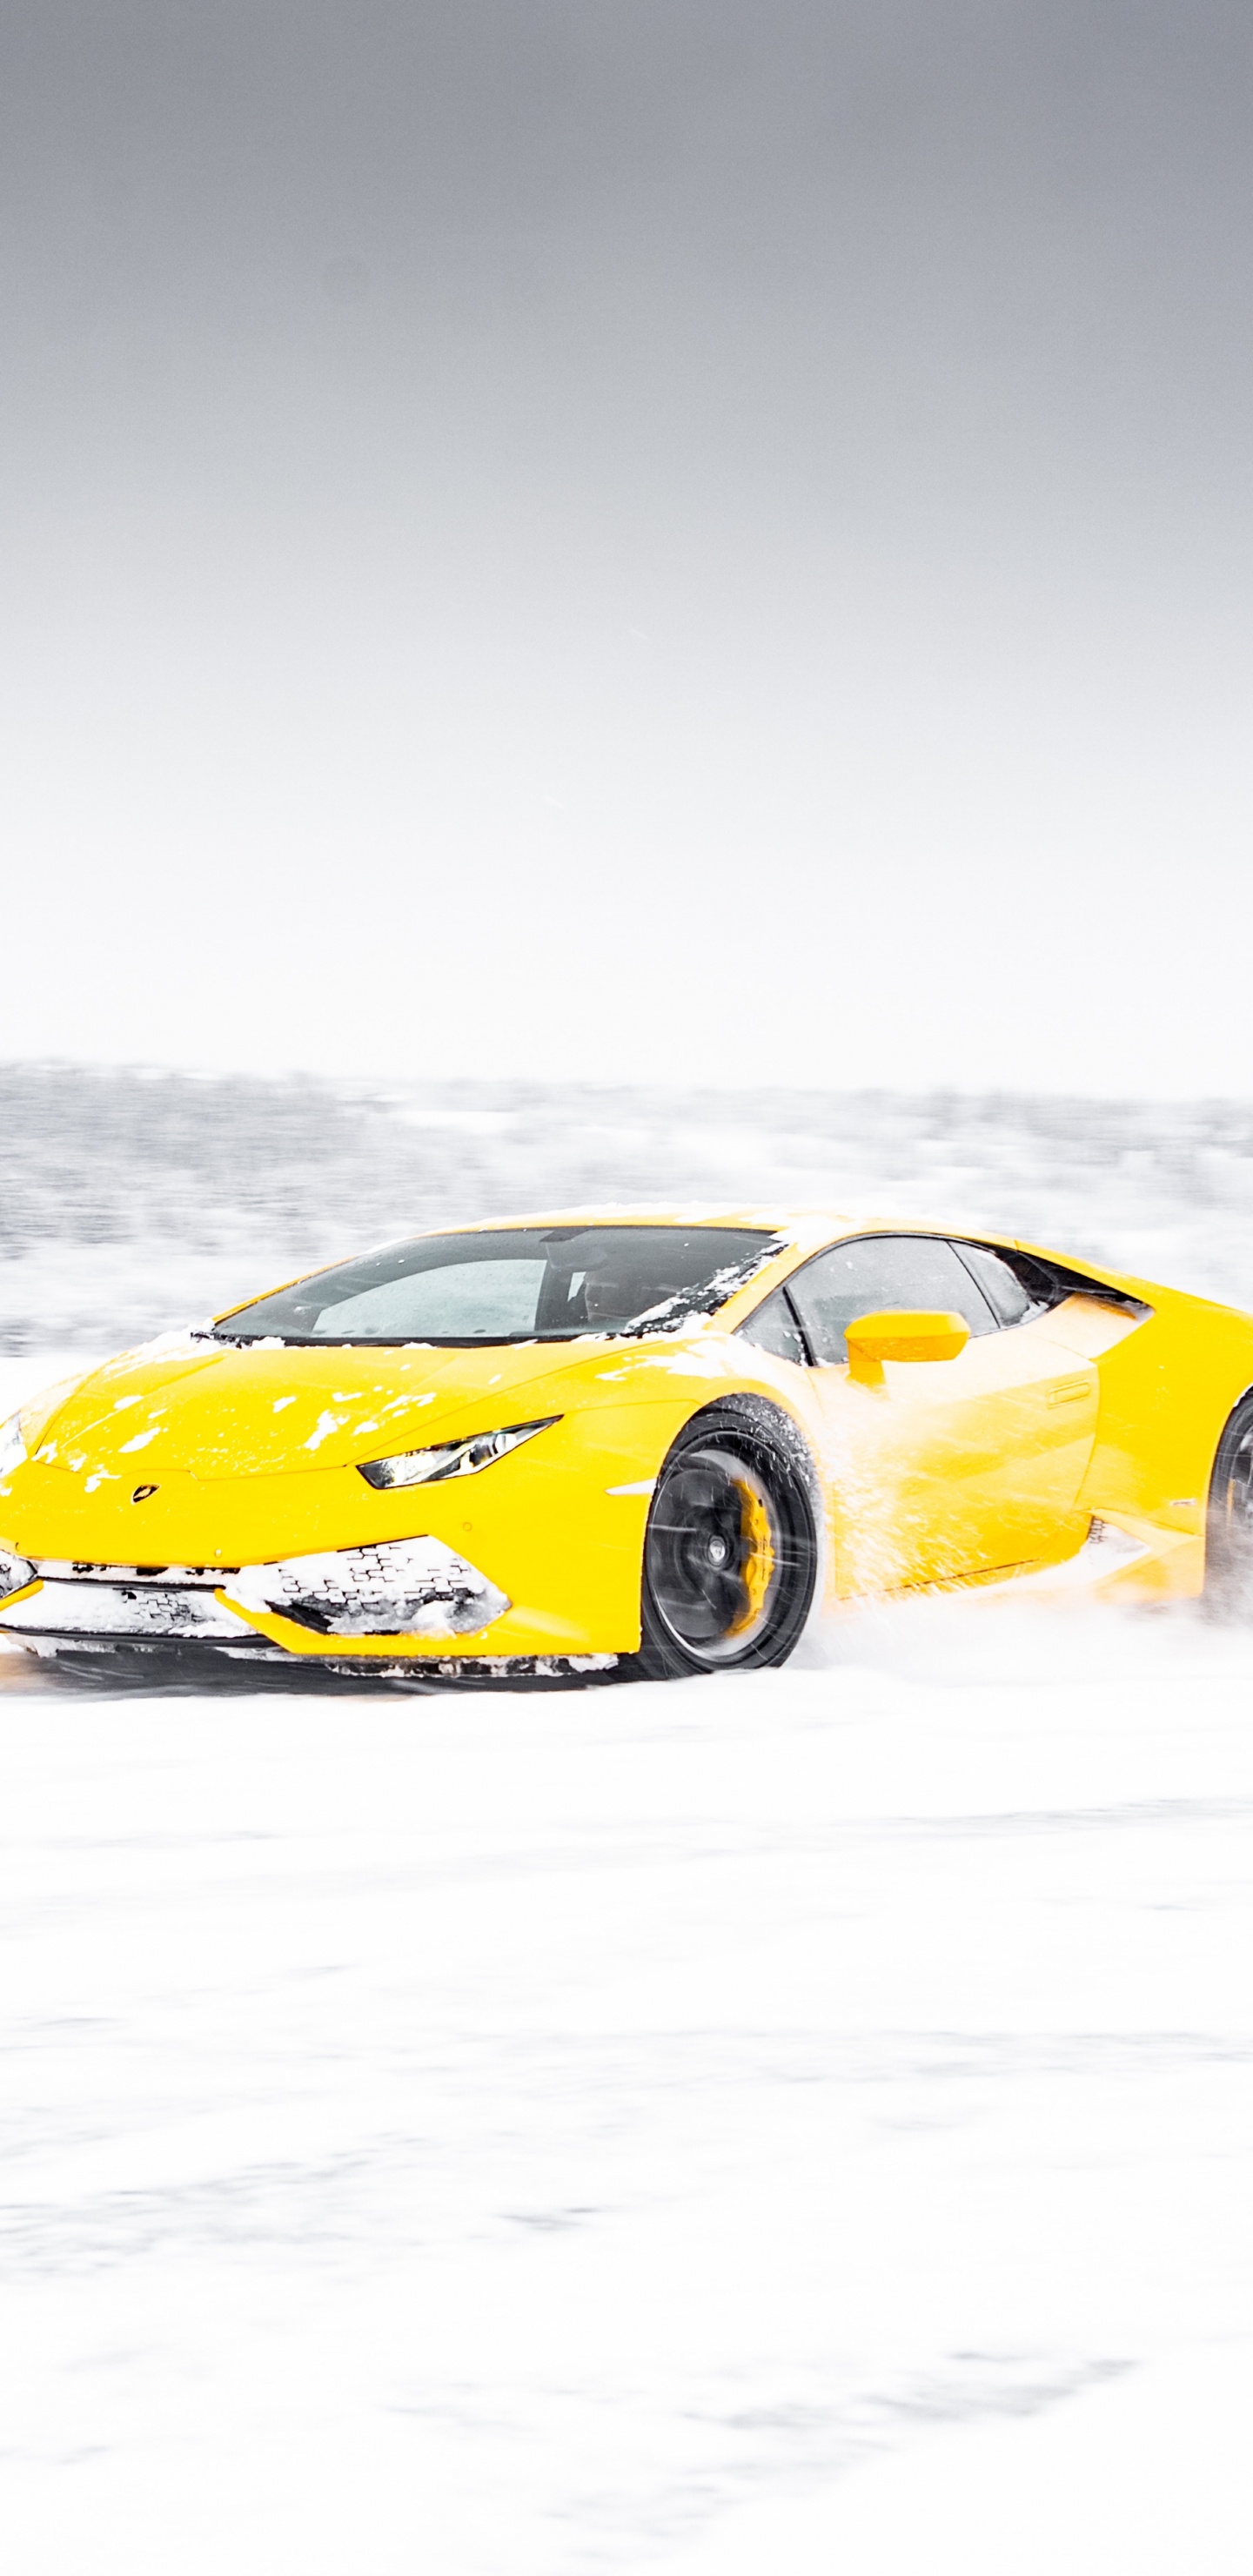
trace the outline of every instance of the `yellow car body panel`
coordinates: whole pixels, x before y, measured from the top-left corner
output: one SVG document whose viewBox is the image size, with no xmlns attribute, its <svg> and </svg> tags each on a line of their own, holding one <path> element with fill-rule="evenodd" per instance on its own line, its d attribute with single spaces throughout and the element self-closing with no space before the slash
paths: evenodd
<svg viewBox="0 0 1253 2576">
<path fill-rule="evenodd" d="M 486 1347 L 221 1345 L 186 1337 L 125 1354 L 24 1408 L 27 1458 L 0 1478 L 0 1540 L 18 1559 L 56 1573 L 199 1568 L 209 1598 L 249 1636 L 294 1656 L 370 1661 L 627 1656 L 640 1646 L 642 1559 L 652 1486 L 678 1433 L 720 1397 L 751 1398 L 786 1417 L 811 1460 L 826 1538 L 821 1598 L 827 1608 L 908 1589 L 1065 1572 L 1095 1527 L 1122 1533 L 1125 1545 L 1091 1581 L 1132 1598 L 1191 1594 L 1203 1584 L 1206 1494 L 1222 1427 L 1253 1380 L 1253 1317 L 1084 1263 L 1082 1285 L 1043 1316 L 971 1339 L 954 1359 L 882 1362 L 882 1384 L 856 1383 L 846 1366 L 803 1366 L 756 1348 L 737 1327 L 818 1250 L 856 1235 L 943 1233 L 936 1225 L 859 1223 L 824 1212 L 670 1211 L 629 1220 L 606 1210 L 601 1222 L 771 1224 L 785 1237 L 781 1250 L 717 1312 L 675 1333 Z M 327 1634 L 232 1594 L 235 1569 L 426 1538 L 468 1560 L 509 1605 L 472 1634 Z M 549 1427 L 472 1477 L 377 1491 L 358 1470 L 378 1458 L 550 1416 Z M 18 1635 L 37 1633 L 40 1574 L 0 1603 L 0 1622 Z M 1067 1257 L 988 1232 L 976 1239 L 1075 1270 Z"/>
</svg>

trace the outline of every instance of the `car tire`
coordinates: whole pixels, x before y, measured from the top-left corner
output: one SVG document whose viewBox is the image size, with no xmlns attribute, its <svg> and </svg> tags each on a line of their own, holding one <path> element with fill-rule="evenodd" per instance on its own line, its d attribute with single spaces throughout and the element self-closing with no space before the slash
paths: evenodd
<svg viewBox="0 0 1253 2576">
<path fill-rule="evenodd" d="M 629 1667 L 637 1677 L 670 1678 L 779 1666 L 791 1655 L 805 1626 L 813 1601 L 819 1558 L 816 1488 L 812 1465 L 794 1426 L 768 1406 L 729 1402 L 707 1408 L 678 1435 L 658 1477 L 645 1534 L 642 1581 L 642 1642 Z"/>
<path fill-rule="evenodd" d="M 1253 1396 L 1245 1396 L 1229 1418 L 1218 1446 L 1208 1495 L 1204 1597 L 1207 1605 L 1220 1616 L 1253 1619 Z"/>
</svg>

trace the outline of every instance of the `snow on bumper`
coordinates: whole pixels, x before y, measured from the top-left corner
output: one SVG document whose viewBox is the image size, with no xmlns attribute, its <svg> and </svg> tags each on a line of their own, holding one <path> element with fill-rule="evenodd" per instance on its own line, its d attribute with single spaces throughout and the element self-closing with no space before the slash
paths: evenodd
<svg viewBox="0 0 1253 2576">
<path fill-rule="evenodd" d="M 129 1569 L 110 1569 L 118 1578 L 111 1581 L 67 1567 L 57 1575 L 42 1577 L 25 1595 L 0 1610 L 0 1631 L 18 1636 L 76 1639 L 224 1642 L 241 1637 L 242 1623 L 219 1602 L 210 1583 L 159 1581 L 130 1577 Z"/>
<path fill-rule="evenodd" d="M 434 1641 L 476 1633 L 510 1609 L 506 1595 L 472 1564 L 433 1537 L 293 1557 L 225 1573 L 199 1568 L 132 1569 L 48 1563 L 22 1567 L 30 1587 L 0 1610 L 0 1628 L 16 1636 L 239 1642 L 259 1617 L 278 1616 L 325 1636 L 355 1638 L 416 1636 Z"/>
<path fill-rule="evenodd" d="M 407 1634 L 438 1638 L 480 1631 L 510 1607 L 507 1597 L 468 1561 L 432 1537 L 289 1558 L 276 1564 L 247 1568 L 224 1582 L 225 1595 L 253 1613 L 277 1613 L 325 1634 L 357 1637 Z"/>
</svg>

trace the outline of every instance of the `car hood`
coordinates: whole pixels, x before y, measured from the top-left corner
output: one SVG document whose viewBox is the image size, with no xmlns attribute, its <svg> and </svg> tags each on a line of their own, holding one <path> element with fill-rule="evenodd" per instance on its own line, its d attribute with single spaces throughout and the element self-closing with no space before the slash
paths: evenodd
<svg viewBox="0 0 1253 2576">
<path fill-rule="evenodd" d="M 674 1366 L 692 1365 L 692 1335 L 641 1343 L 534 1344 L 471 1349 L 218 1346 L 195 1343 L 125 1354 L 93 1372 L 41 1421 L 38 1403 L 29 1410 L 39 1425 L 40 1462 L 79 1474 L 131 1474 L 138 1483 L 177 1470 L 205 1480 L 340 1467 L 590 1401 L 621 1401 L 629 1385 L 637 1398 L 662 1397 Z"/>
</svg>

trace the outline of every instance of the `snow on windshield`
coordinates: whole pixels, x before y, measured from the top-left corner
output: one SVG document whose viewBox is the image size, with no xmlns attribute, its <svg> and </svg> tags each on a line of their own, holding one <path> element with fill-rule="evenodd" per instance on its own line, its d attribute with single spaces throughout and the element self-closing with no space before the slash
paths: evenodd
<svg viewBox="0 0 1253 2576">
<path fill-rule="evenodd" d="M 693 1317 L 714 1312 L 782 1246 L 781 1237 L 758 1229 L 705 1225 L 596 1224 L 490 1230 L 420 1237 L 322 1272 L 223 1319 L 217 1333 L 229 1341 L 275 1335 L 287 1341 L 472 1343 L 548 1339 L 679 1329 Z"/>
</svg>

